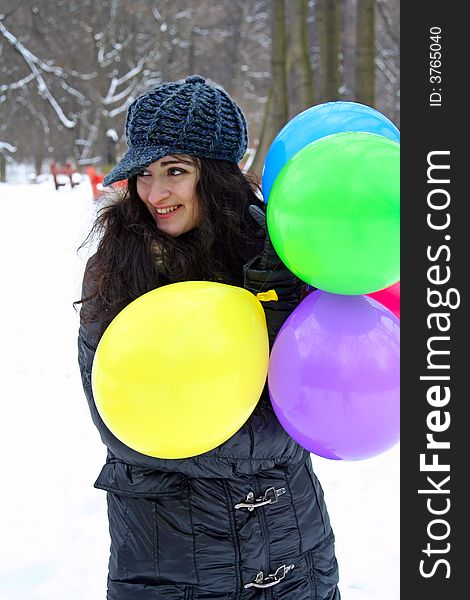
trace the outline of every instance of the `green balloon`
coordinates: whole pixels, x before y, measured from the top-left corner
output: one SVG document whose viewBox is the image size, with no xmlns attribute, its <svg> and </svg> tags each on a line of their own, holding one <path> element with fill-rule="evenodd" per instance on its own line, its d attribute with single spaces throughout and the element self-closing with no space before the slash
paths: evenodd
<svg viewBox="0 0 470 600">
<path fill-rule="evenodd" d="M 267 207 L 267 226 L 274 248 L 287 267 L 302 280 L 321 290 L 337 294 L 360 295 L 383 289 L 399 281 L 400 245 L 400 144 L 377 134 L 358 132 L 346 132 L 327 136 L 305 146 L 286 163 L 274 181 Z"/>
</svg>

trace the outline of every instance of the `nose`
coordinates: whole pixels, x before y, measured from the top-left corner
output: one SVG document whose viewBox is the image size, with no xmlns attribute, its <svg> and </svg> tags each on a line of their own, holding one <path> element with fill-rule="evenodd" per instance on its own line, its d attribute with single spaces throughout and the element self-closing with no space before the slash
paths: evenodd
<svg viewBox="0 0 470 600">
<path fill-rule="evenodd" d="M 148 198 L 149 203 L 153 206 L 157 206 L 159 205 L 170 197 L 171 193 L 170 189 L 159 178 L 155 177 L 151 179 L 152 181 L 149 189 Z"/>
</svg>

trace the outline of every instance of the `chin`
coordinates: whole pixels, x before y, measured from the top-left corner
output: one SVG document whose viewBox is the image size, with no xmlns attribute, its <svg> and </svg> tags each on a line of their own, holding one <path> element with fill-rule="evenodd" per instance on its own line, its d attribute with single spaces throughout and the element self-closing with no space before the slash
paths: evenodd
<svg viewBox="0 0 470 600">
<path fill-rule="evenodd" d="M 161 231 L 172 237 L 177 237 L 181 235 L 185 232 L 184 228 L 176 227 L 158 227 Z"/>
</svg>

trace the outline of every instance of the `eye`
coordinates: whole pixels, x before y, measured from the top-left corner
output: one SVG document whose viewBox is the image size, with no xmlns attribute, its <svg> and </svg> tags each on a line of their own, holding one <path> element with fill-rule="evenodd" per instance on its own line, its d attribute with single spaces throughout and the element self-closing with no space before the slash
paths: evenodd
<svg viewBox="0 0 470 600">
<path fill-rule="evenodd" d="M 141 178 L 151 176 L 151 173 L 147 170 L 143 170 L 142 172 L 138 173 L 137 177 Z"/>
<path fill-rule="evenodd" d="M 177 176 L 186 173 L 186 170 L 180 167 L 172 167 L 168 169 L 168 175 L 173 176 Z"/>
</svg>

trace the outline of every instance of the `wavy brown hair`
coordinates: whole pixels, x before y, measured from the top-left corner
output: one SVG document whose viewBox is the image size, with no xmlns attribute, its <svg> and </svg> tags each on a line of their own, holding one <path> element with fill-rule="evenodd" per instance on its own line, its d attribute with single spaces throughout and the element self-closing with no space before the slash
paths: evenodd
<svg viewBox="0 0 470 600">
<path fill-rule="evenodd" d="M 158 229 L 152 216 L 137 192 L 137 177 L 130 177 L 126 191 L 116 194 L 111 203 L 101 208 L 90 232 L 80 248 L 97 238 L 99 242 L 95 253 L 87 266 L 84 283 L 84 296 L 73 305 L 82 304 L 81 319 L 87 321 L 101 321 L 104 329 L 119 311 L 130 302 L 145 293 L 162 285 L 189 280 L 209 280 L 235 285 L 243 285 L 243 265 L 261 250 L 262 242 L 258 226 L 248 212 L 249 204 L 261 205 L 258 183 L 254 177 L 244 174 L 236 164 L 218 160 L 181 156 L 183 160 L 190 161 L 196 166 L 198 174 L 196 193 L 201 212 L 200 222 L 194 229 L 177 237 L 173 237 Z"/>
</svg>

